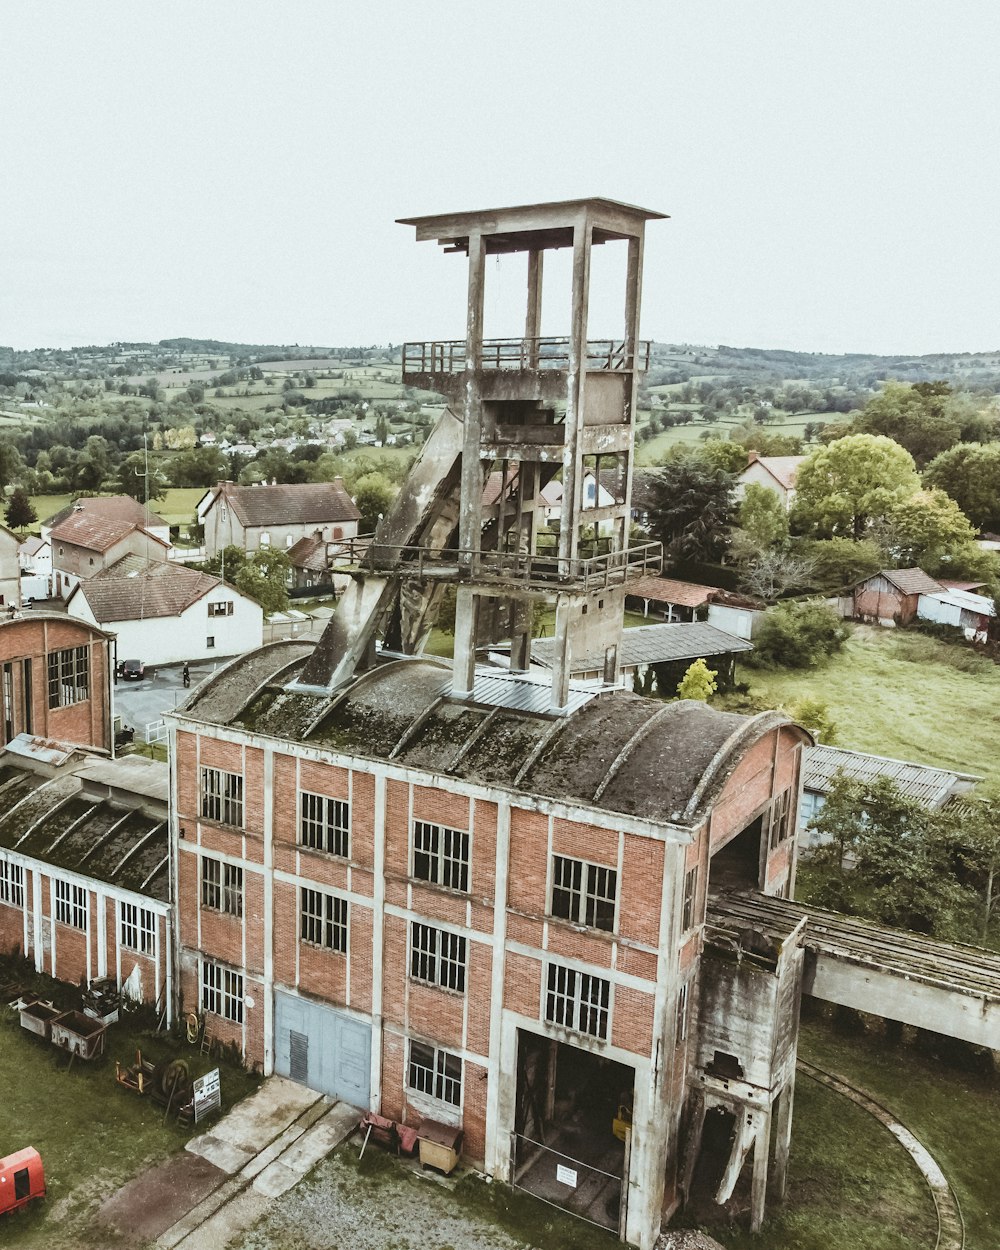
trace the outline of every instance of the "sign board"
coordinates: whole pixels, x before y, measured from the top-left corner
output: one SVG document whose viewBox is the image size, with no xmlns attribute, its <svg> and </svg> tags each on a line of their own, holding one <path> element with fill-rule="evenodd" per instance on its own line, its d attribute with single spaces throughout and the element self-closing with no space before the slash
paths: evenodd
<svg viewBox="0 0 1000 1250">
<path fill-rule="evenodd" d="M 576 1189 L 578 1183 L 578 1174 L 576 1170 L 557 1163 L 556 1172 L 556 1178 L 558 1182 Z"/>
<path fill-rule="evenodd" d="M 194 1120 L 196 1124 L 213 1111 L 221 1109 L 221 1099 L 220 1074 L 218 1067 L 203 1076 L 196 1079 L 193 1086 L 194 1098 Z"/>
</svg>

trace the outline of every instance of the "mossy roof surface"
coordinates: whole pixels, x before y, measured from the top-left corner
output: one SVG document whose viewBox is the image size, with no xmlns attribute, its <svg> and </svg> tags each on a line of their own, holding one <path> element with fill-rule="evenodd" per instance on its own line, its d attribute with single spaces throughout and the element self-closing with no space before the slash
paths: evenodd
<svg viewBox="0 0 1000 1250">
<path fill-rule="evenodd" d="M 83 793 L 81 779 L 71 773 L 46 782 L 36 774 L 14 768 L 0 790 L 0 845 L 52 866 L 55 870 L 65 869 L 165 901 L 167 897 L 167 869 L 168 837 L 165 807 L 162 813 L 130 808 L 121 803 Z M 26 799 L 22 804 L 15 801 L 18 795 Z"/>
<path fill-rule="evenodd" d="M 598 694 L 569 715 L 557 719 L 510 707 L 493 707 L 450 698 L 450 669 L 433 660 L 416 659 L 388 662 L 360 676 L 345 692 L 308 697 L 308 707 L 299 708 L 300 693 L 276 696 L 263 680 L 255 698 L 242 698 L 240 721 L 276 736 L 311 743 L 348 755 L 398 762 L 436 774 L 587 806 L 662 823 L 696 824 L 743 754 L 758 738 L 786 720 L 775 712 L 750 719 L 687 700 L 664 703 L 618 689 Z M 221 690 L 217 706 L 227 700 Z"/>
</svg>

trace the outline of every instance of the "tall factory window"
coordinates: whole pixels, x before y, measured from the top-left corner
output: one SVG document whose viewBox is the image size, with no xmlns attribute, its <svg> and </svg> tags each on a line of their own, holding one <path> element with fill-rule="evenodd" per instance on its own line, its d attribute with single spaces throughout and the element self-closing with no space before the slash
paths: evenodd
<svg viewBox="0 0 1000 1250">
<path fill-rule="evenodd" d="M 23 869 L 21 865 L 12 863 L 4 859 L 0 859 L 0 901 L 18 907 L 23 907 L 24 901 L 24 880 Z"/>
<path fill-rule="evenodd" d="M 617 871 L 606 867 L 557 855 L 553 859 L 553 876 L 551 910 L 553 916 L 573 921 L 578 924 L 610 931 L 614 930 L 617 889 Z"/>
<path fill-rule="evenodd" d="M 301 891 L 300 910 L 300 933 L 302 940 L 340 953 L 346 953 L 348 942 L 348 903 L 346 899 L 317 890 L 303 887 Z"/>
<path fill-rule="evenodd" d="M 424 821 L 415 821 L 413 828 L 413 876 L 419 879 L 460 891 L 468 892 L 469 887 L 469 853 L 470 839 L 468 833 Z"/>
<path fill-rule="evenodd" d="M 228 772 L 215 768 L 202 767 L 201 772 L 201 794 L 200 813 L 203 818 L 224 824 L 243 828 L 243 775 Z"/>
<path fill-rule="evenodd" d="M 791 826 L 792 804 L 792 791 L 789 787 L 773 799 L 770 810 L 769 833 L 769 848 L 773 850 L 790 835 L 792 831 Z"/>
<path fill-rule="evenodd" d="M 153 910 L 140 907 L 135 904 L 121 903 L 121 946 L 151 956 L 155 950 L 156 919 Z"/>
<path fill-rule="evenodd" d="M 684 892 L 682 918 L 682 932 L 687 933 L 695 924 L 695 911 L 697 892 L 698 872 L 697 865 L 686 872 L 684 882 Z"/>
<path fill-rule="evenodd" d="M 303 791 L 300 800 L 300 820 L 299 833 L 301 845 L 326 852 L 347 859 L 350 853 L 350 819 L 349 804 L 345 801 Z"/>
<path fill-rule="evenodd" d="M 410 1040 L 407 1079 L 408 1088 L 456 1106 L 461 1105 L 462 1060 L 450 1052 Z"/>
<path fill-rule="evenodd" d="M 425 924 L 413 922 L 411 926 L 410 943 L 410 976 L 414 980 L 459 992 L 465 992 L 466 972 L 466 937 Z"/>
<path fill-rule="evenodd" d="M 202 963 L 201 994 L 202 1011 L 208 1011 L 239 1024 L 243 1023 L 244 996 L 243 975 L 221 965 L 206 961 Z"/>
<path fill-rule="evenodd" d="M 201 876 L 201 900 L 204 907 L 220 911 L 237 917 L 243 915 L 243 871 L 241 867 L 208 857 L 203 857 Z"/>
<path fill-rule="evenodd" d="M 87 891 L 85 887 L 56 879 L 55 884 L 55 913 L 57 922 L 82 930 L 87 929 Z"/>
<path fill-rule="evenodd" d="M 89 696 L 89 651 L 85 645 L 49 653 L 47 658 L 48 704 L 50 709 L 85 701 Z"/>
<path fill-rule="evenodd" d="M 545 1020 L 572 1030 L 602 1039 L 607 1039 L 610 1005 L 610 984 L 608 980 L 551 962 L 547 968 L 547 989 L 545 1001 Z"/>
</svg>

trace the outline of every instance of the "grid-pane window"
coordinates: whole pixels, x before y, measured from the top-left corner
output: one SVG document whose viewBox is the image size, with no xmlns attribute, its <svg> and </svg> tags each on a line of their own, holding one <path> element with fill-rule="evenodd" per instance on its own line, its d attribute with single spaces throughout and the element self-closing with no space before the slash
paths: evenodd
<svg viewBox="0 0 1000 1250">
<path fill-rule="evenodd" d="M 469 888 L 469 833 L 428 822 L 415 821 L 413 828 L 413 877 L 453 889 L 467 892 Z"/>
<path fill-rule="evenodd" d="M 243 912 L 243 871 L 241 867 L 208 857 L 203 857 L 201 863 L 201 900 L 203 906 L 235 916 L 241 916 Z"/>
<path fill-rule="evenodd" d="M 202 767 L 201 772 L 201 796 L 200 813 L 202 817 L 216 822 L 243 828 L 243 776 L 214 768 Z"/>
<path fill-rule="evenodd" d="M 602 1039 L 607 1039 L 610 1007 L 610 984 L 608 980 L 550 962 L 547 971 L 547 987 L 545 1007 L 545 1020 L 574 1031 Z"/>
<path fill-rule="evenodd" d="M 70 705 L 88 699 L 90 682 L 89 663 L 89 650 L 85 645 L 49 653 L 47 658 L 48 704 L 50 708 Z"/>
<path fill-rule="evenodd" d="M 461 1105 L 462 1062 L 459 1057 L 439 1048 L 431 1047 L 415 1041 L 410 1041 L 407 1075 L 407 1084 L 410 1089 L 456 1106 Z"/>
<path fill-rule="evenodd" d="M 610 931 L 614 930 L 617 887 L 617 871 L 611 868 L 556 855 L 553 859 L 553 876 L 551 909 L 552 915 L 578 924 Z"/>
<path fill-rule="evenodd" d="M 791 825 L 792 803 L 792 791 L 789 787 L 773 799 L 770 810 L 769 847 L 773 850 L 792 833 Z"/>
<path fill-rule="evenodd" d="M 12 863 L 0 858 L 0 902 L 23 908 L 24 902 L 24 874 L 22 865 Z"/>
<path fill-rule="evenodd" d="M 302 845 L 348 859 L 350 851 L 350 819 L 349 804 L 345 801 L 303 791 L 300 802 L 300 841 Z"/>
<path fill-rule="evenodd" d="M 66 881 L 55 880 L 55 904 L 56 920 L 60 923 L 82 930 L 87 928 L 87 888 Z"/>
<path fill-rule="evenodd" d="M 202 1009 L 239 1024 L 243 1023 L 244 994 L 242 974 L 218 964 L 205 961 L 202 966 L 201 1003 Z"/>
<path fill-rule="evenodd" d="M 155 950 L 156 921 L 154 911 L 130 903 L 121 903 L 121 929 L 120 940 L 123 947 L 151 956 Z"/>
<path fill-rule="evenodd" d="M 431 926 L 414 922 L 411 926 L 410 957 L 410 974 L 412 979 L 455 991 L 464 992 L 466 971 L 466 940 L 463 936 Z"/>
<path fill-rule="evenodd" d="M 348 942 L 348 902 L 344 898 L 317 890 L 303 887 L 301 891 L 300 914 L 300 932 L 302 940 L 337 952 L 346 953 Z"/>
<path fill-rule="evenodd" d="M 688 870 L 685 876 L 682 918 L 682 931 L 686 932 L 693 927 L 695 919 L 695 908 L 697 892 L 698 871 L 696 866 Z"/>
</svg>

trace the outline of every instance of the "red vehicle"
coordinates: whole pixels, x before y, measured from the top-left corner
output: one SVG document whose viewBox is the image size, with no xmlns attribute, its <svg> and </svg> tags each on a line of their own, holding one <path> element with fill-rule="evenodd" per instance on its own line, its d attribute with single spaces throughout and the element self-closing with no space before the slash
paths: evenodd
<svg viewBox="0 0 1000 1250">
<path fill-rule="evenodd" d="M 43 1165 L 37 1150 L 30 1147 L 0 1159 L 0 1214 L 26 1206 L 30 1200 L 45 1197 L 46 1191 Z"/>
</svg>

